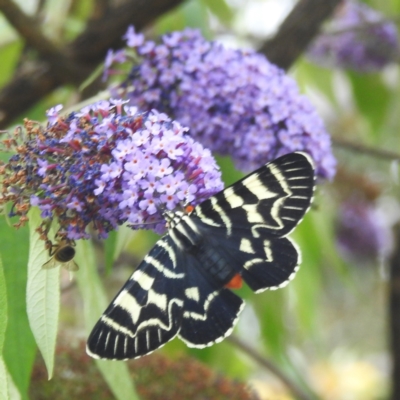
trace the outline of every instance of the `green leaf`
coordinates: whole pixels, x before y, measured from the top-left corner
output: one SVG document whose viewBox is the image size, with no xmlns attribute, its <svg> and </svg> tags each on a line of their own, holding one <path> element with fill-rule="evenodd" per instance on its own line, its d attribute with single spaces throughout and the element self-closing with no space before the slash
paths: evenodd
<svg viewBox="0 0 400 400">
<path fill-rule="evenodd" d="M 3 347 L 8 318 L 7 311 L 8 313 L 7 304 L 7 294 L 6 285 L 3 268 L 3 263 L 0 257 L 0 357 L 3 353 Z"/>
<path fill-rule="evenodd" d="M 0 354 L 0 400 L 8 400 L 10 399 L 9 394 L 8 381 L 7 376 L 8 374 L 6 366 L 3 359 Z"/>
<path fill-rule="evenodd" d="M 287 339 L 287 330 L 285 326 L 285 322 L 284 317 L 287 312 L 285 298 L 288 292 L 285 288 L 277 291 L 268 291 L 256 295 L 253 300 L 253 306 L 258 318 L 260 325 L 263 343 L 269 351 L 272 354 L 277 357 L 284 353 Z"/>
<path fill-rule="evenodd" d="M 397 0 L 391 0 L 390 5 L 391 3 L 391 8 L 393 13 L 398 14 L 400 11 L 400 2 Z"/>
<path fill-rule="evenodd" d="M 313 222 L 313 214 L 317 211 L 312 211 L 307 214 L 305 218 L 297 228 L 292 236 L 300 249 L 302 261 L 298 272 L 293 282 L 289 283 L 289 289 L 293 294 L 295 299 L 295 309 L 298 320 L 299 333 L 302 329 L 306 335 L 312 335 L 317 331 L 313 330 L 315 322 L 316 310 L 318 307 L 318 300 L 322 286 L 321 278 L 322 270 L 321 265 L 323 265 L 322 261 L 323 247 L 320 242 L 321 233 L 315 230 Z"/>
<path fill-rule="evenodd" d="M 300 88 L 301 92 L 305 92 L 309 88 L 311 87 L 318 92 L 323 94 L 334 105 L 336 98 L 333 91 L 332 78 L 333 73 L 330 69 L 324 68 L 307 61 L 305 58 L 301 58 L 296 64 L 294 70 L 295 77 L 296 81 Z"/>
<path fill-rule="evenodd" d="M 21 396 L 18 390 L 13 381 L 11 376 L 8 371 L 5 363 L 2 357 L 0 355 L 0 400 L 21 400 Z"/>
<path fill-rule="evenodd" d="M 112 270 L 113 264 L 115 260 L 115 253 L 116 247 L 117 233 L 116 231 L 112 231 L 111 233 L 110 231 L 108 238 L 104 241 L 105 263 L 105 269 L 107 276 Z"/>
<path fill-rule="evenodd" d="M 205 37 L 210 36 L 210 32 L 208 24 L 208 19 L 207 8 L 201 2 L 195 1 L 189 1 L 184 3 L 170 12 L 164 14 L 159 18 L 155 27 L 155 31 L 158 35 L 177 30 L 182 30 L 188 27 L 196 28 L 200 29 Z"/>
<path fill-rule="evenodd" d="M 244 177 L 245 174 L 244 174 L 237 169 L 236 168 L 232 159 L 232 157 L 226 156 L 221 156 L 217 155 L 216 158 L 217 161 L 219 166 L 220 166 L 222 175 L 222 179 L 226 187 L 234 183 Z"/>
<path fill-rule="evenodd" d="M 43 269 L 42 267 L 45 262 L 49 260 L 49 254 L 36 229 L 41 223 L 40 211 L 36 208 L 32 208 L 29 213 L 30 243 L 28 267 L 28 273 L 27 292 L 26 296 L 28 317 L 31 329 L 45 362 L 47 368 L 49 379 L 51 379 L 53 373 L 54 361 L 60 302 L 60 267 L 49 269 Z"/>
<path fill-rule="evenodd" d="M 8 371 L 5 363 L 2 357 L 0 355 L 0 400 L 21 400 L 21 396 L 18 390 L 13 381 L 11 376 Z"/>
<path fill-rule="evenodd" d="M 9 399 L 12 400 L 21 400 L 21 395 L 18 390 L 11 376 L 7 370 L 7 379 L 8 391 Z"/>
<path fill-rule="evenodd" d="M 102 74 L 104 69 L 104 65 L 103 64 L 99 64 L 91 74 L 81 83 L 79 87 L 79 91 L 81 92 L 83 91 L 99 78 Z"/>
<path fill-rule="evenodd" d="M 379 130 L 387 115 L 388 106 L 390 101 L 391 95 L 390 91 L 382 81 L 379 75 L 375 74 L 358 74 L 354 72 L 348 72 L 352 84 L 353 92 L 355 98 L 358 106 L 363 115 L 368 119 L 372 127 L 372 132 L 376 132 L 375 140 L 379 140 Z"/>
<path fill-rule="evenodd" d="M 138 235 L 139 231 L 136 230 L 136 231 L 130 228 L 125 225 L 124 225 L 120 227 L 119 228 L 117 232 L 116 240 L 114 252 L 114 261 L 118 258 L 122 251 L 124 251 L 130 242 Z"/>
<path fill-rule="evenodd" d="M 93 249 L 89 242 L 80 240 L 77 244 L 77 251 L 76 260 L 81 269 L 76 273 L 76 277 L 84 302 L 84 313 L 86 330 L 89 335 L 91 330 L 107 306 L 108 302 L 103 287 L 96 269 L 96 264 Z M 136 393 L 133 382 L 126 364 L 121 362 L 95 360 L 98 367 L 109 387 L 117 399 L 122 400 L 128 399 L 133 400 L 140 399 Z"/>
<path fill-rule="evenodd" d="M 136 236 L 138 232 L 124 225 L 119 227 L 118 231 L 114 231 L 110 232 L 109 237 L 104 241 L 105 249 L 105 266 L 106 274 L 109 274 L 111 272 L 113 264 L 118 258 L 120 256 L 121 252 L 125 250 L 127 245 Z"/>
<path fill-rule="evenodd" d="M 23 44 L 21 40 L 12 40 L 5 45 L 1 41 L 7 40 L 6 41 L 10 40 L 10 38 L 7 38 L 2 34 L 0 39 L 0 58 L 2 61 L 2 65 L 0 77 L 0 87 L 4 86 L 11 78 L 14 72 L 15 67 L 18 62 L 20 55 L 21 49 L 23 48 Z M 3 33 L 4 32 L 0 25 L 0 31 Z"/>
<path fill-rule="evenodd" d="M 4 218 L 0 218 L 0 252 L 2 257 L 5 280 L 7 289 L 8 323 L 7 323 L 3 354 L 4 361 L 11 376 L 23 398 L 27 400 L 27 393 L 33 364 L 36 352 L 36 345 L 31 331 L 26 313 L 26 292 L 27 272 L 29 233 L 27 229 L 23 228 L 16 230 L 8 226 Z"/>
<path fill-rule="evenodd" d="M 234 15 L 232 10 L 227 4 L 225 0 L 202 0 L 202 1 L 211 12 L 221 21 L 225 23 L 228 23 L 232 21 Z"/>
</svg>

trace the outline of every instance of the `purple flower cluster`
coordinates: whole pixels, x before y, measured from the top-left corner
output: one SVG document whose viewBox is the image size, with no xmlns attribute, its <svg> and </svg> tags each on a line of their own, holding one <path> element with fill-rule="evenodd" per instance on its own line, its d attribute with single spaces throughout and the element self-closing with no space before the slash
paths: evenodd
<svg viewBox="0 0 400 400">
<path fill-rule="evenodd" d="M 392 22 L 388 21 L 378 12 L 359 2 L 347 0 L 339 6 L 331 23 L 329 31 L 318 36 L 311 45 L 307 53 L 308 58 L 318 64 L 327 67 L 336 67 L 364 72 L 378 71 L 391 62 L 399 60 L 399 43 L 396 25 Z"/>
<path fill-rule="evenodd" d="M 382 256 L 386 256 L 389 253 L 393 238 L 390 228 L 385 222 L 381 212 L 372 204 L 360 199 L 354 199 L 346 201 L 341 205 L 336 226 L 337 243 L 339 248 L 345 256 L 353 260 L 366 261 L 373 261 Z"/>
<path fill-rule="evenodd" d="M 165 230 L 164 210 L 182 209 L 188 203 L 195 205 L 221 190 L 223 186 L 218 168 L 210 152 L 194 141 L 187 133 L 188 129 L 171 120 L 164 114 L 153 111 L 138 113 L 136 108 L 127 106 L 120 100 L 111 100 L 97 103 L 64 117 L 59 115 L 60 107 L 56 107 L 48 111 L 48 124 L 46 128 L 29 121 L 25 123 L 25 134 L 21 140 L 20 131 L 2 143 L 7 148 L 16 150 L 17 154 L 11 157 L 8 163 L 1 166 L 2 181 L 0 203 L 13 202 L 12 215 L 19 215 L 24 221 L 30 206 L 37 206 L 41 209 L 43 218 L 57 219 L 61 227 L 58 236 L 62 238 L 75 239 L 88 237 L 87 226 L 91 222 L 101 237 L 105 237 L 109 231 L 126 222 L 134 228 L 151 228 L 160 233 Z"/>
<path fill-rule="evenodd" d="M 156 109 L 170 115 L 184 125 L 189 126 L 192 137 L 219 154 L 232 156 L 237 166 L 244 171 L 250 171 L 279 156 L 297 150 L 308 152 L 316 162 L 318 175 L 331 179 L 335 172 L 335 159 L 332 153 L 330 137 L 324 128 L 324 124 L 307 98 L 299 94 L 295 81 L 261 55 L 249 50 L 245 51 L 225 48 L 221 44 L 206 41 L 198 31 L 189 29 L 164 35 L 160 44 L 145 40 L 142 34 L 137 34 L 131 26 L 125 36 L 129 50 L 115 52 L 109 51 L 106 61 L 105 78 L 118 74 L 118 64 L 133 59 L 133 66 L 127 79 L 117 88 L 125 88 L 124 96 L 134 105 L 144 110 Z M 132 58 L 132 49 L 136 52 Z"/>
</svg>

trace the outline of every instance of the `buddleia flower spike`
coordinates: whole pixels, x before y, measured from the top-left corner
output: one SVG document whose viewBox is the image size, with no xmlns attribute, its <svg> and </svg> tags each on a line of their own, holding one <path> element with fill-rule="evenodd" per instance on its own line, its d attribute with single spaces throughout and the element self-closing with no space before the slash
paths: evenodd
<svg viewBox="0 0 400 400">
<path fill-rule="evenodd" d="M 44 223 L 39 229 L 42 240 L 48 241 L 48 225 L 55 218 L 60 226 L 56 236 L 63 242 L 89 237 L 88 225 L 92 226 L 101 238 L 107 237 L 108 232 L 125 223 L 136 229 L 153 229 L 162 234 L 165 230 L 164 211 L 182 208 L 188 203 L 197 204 L 223 188 L 220 172 L 210 152 L 187 135 L 187 129 L 158 111 L 140 112 L 134 107 L 126 106 L 123 101 L 111 99 L 90 105 L 79 111 L 62 116 L 60 106 L 49 110 L 47 127 L 27 120 L 23 129 L 19 129 L 3 142 L 3 147 L 16 153 L 0 167 L 1 185 L 0 204 L 12 203 L 10 215 L 20 217 L 19 226 L 26 222 L 29 209 L 33 206 L 39 207 Z"/>
<path fill-rule="evenodd" d="M 300 93 L 296 82 L 281 69 L 269 62 L 264 55 L 248 50 L 227 48 L 215 41 L 207 41 L 198 30 L 188 29 L 163 35 L 158 43 L 146 39 L 131 26 L 125 36 L 127 47 L 122 58 L 121 50 L 115 53 L 111 51 L 107 57 L 104 76 L 112 82 L 115 77 L 117 89 L 115 93 L 141 109 L 148 110 L 153 108 L 166 113 L 190 129 L 191 136 L 214 153 L 230 156 L 241 171 L 249 172 L 282 155 L 296 151 L 303 151 L 311 155 L 315 163 L 317 176 L 330 179 L 335 175 L 336 162 L 332 152 L 330 136 L 316 110 L 309 100 Z M 126 71 L 130 64 L 132 68 L 127 76 Z M 124 63 L 123 69 L 118 65 Z"/>
</svg>

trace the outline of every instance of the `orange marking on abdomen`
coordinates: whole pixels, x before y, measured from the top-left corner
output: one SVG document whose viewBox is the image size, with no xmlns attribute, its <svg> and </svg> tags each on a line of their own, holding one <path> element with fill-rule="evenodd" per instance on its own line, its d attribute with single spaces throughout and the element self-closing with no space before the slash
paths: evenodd
<svg viewBox="0 0 400 400">
<path fill-rule="evenodd" d="M 194 206 L 190 205 L 187 205 L 185 208 L 186 213 L 189 214 L 194 210 Z"/>
<path fill-rule="evenodd" d="M 231 279 L 224 287 L 231 289 L 239 289 L 242 287 L 243 281 L 243 280 L 240 274 L 238 273 L 231 278 Z"/>
</svg>

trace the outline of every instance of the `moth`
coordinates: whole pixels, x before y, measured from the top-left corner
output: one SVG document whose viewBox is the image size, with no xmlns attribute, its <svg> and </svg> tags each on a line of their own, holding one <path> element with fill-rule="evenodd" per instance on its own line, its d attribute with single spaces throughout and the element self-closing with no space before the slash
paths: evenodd
<svg viewBox="0 0 400 400">
<path fill-rule="evenodd" d="M 87 344 L 87 354 L 96 358 L 122 360 L 141 357 L 152 352 L 177 336 L 190 347 L 203 348 L 221 341 L 231 333 L 244 306 L 244 301 L 230 289 L 240 287 L 243 280 L 255 293 L 282 288 L 293 278 L 300 265 L 300 251 L 288 235 L 302 219 L 312 203 L 315 181 L 313 161 L 307 154 L 298 152 L 282 156 L 264 166 L 194 207 L 189 206 L 183 211 L 165 212 L 168 231 L 155 245 L 131 276 L 102 315 L 90 334 Z"/>
</svg>

